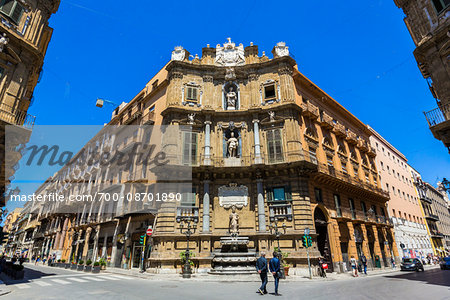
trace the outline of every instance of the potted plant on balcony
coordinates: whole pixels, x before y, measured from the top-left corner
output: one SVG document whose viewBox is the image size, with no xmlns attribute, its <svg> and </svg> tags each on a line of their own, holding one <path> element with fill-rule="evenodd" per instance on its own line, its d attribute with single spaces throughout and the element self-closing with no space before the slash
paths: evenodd
<svg viewBox="0 0 450 300">
<path fill-rule="evenodd" d="M 101 270 L 105 270 L 106 268 L 106 262 L 104 258 L 101 258 L 99 261 L 100 267 L 101 265 Z"/>
<path fill-rule="evenodd" d="M 91 272 L 92 270 L 92 262 L 89 258 L 86 263 L 86 265 L 84 271 L 87 272 Z"/>
<path fill-rule="evenodd" d="M 77 271 L 83 271 L 84 269 L 84 262 L 83 260 L 79 260 L 78 263 Z"/>
<path fill-rule="evenodd" d="M 99 273 L 101 268 L 100 263 L 101 262 L 94 262 L 92 269 L 92 273 Z"/>
</svg>

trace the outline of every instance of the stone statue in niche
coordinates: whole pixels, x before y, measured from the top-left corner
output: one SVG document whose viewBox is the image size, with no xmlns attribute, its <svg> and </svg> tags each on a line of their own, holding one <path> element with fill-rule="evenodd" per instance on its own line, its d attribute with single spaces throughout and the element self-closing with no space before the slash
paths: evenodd
<svg viewBox="0 0 450 300">
<path fill-rule="evenodd" d="M 236 208 L 233 204 L 232 208 L 232 212 L 230 213 L 229 220 L 229 231 L 232 236 L 234 235 L 238 235 L 239 231 L 239 216 L 236 212 Z"/>
<path fill-rule="evenodd" d="M 239 145 L 238 139 L 234 136 L 234 132 L 231 132 L 231 136 L 227 141 L 228 157 L 237 157 L 238 149 L 238 143 Z"/>
<path fill-rule="evenodd" d="M 0 52 L 3 52 L 5 46 L 8 44 L 9 40 L 6 35 L 6 33 L 2 33 L 4 34 L 0 36 Z"/>
<path fill-rule="evenodd" d="M 227 110 L 235 110 L 236 108 L 236 104 L 237 96 L 236 92 L 234 92 L 233 86 L 230 86 L 228 93 L 226 94 L 227 104 Z"/>
<path fill-rule="evenodd" d="M 197 114 L 193 113 L 189 113 L 191 114 L 188 114 L 188 124 L 194 124 L 195 120 L 195 115 Z"/>
</svg>

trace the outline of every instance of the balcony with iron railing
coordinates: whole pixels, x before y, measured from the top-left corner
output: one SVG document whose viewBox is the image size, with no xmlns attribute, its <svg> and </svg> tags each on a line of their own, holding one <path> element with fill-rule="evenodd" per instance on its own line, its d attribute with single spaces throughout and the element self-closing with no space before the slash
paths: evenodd
<svg viewBox="0 0 450 300">
<path fill-rule="evenodd" d="M 435 221 L 439 221 L 439 217 L 436 215 L 429 212 L 425 211 L 425 218 L 431 220 Z"/>
<path fill-rule="evenodd" d="M 0 120 L 13 125 L 23 126 L 25 128 L 30 130 L 33 128 L 35 121 L 36 117 L 26 113 L 25 111 L 21 111 L 14 108 L 4 103 L 0 103 Z"/>
<path fill-rule="evenodd" d="M 430 229 L 430 231 L 431 237 L 436 238 L 442 238 L 445 236 L 442 233 L 437 230 L 433 229 Z"/>
<path fill-rule="evenodd" d="M 438 107 L 430 111 L 426 112 L 424 112 L 426 118 L 429 126 L 431 128 L 445 122 L 449 122 L 449 127 L 450 125 L 450 103 L 446 103 L 448 104 L 442 104 Z"/>
<path fill-rule="evenodd" d="M 178 222 L 189 219 L 194 222 L 198 222 L 199 218 L 199 207 L 187 205 L 181 205 L 177 207 L 176 217 L 177 221 Z"/>
</svg>

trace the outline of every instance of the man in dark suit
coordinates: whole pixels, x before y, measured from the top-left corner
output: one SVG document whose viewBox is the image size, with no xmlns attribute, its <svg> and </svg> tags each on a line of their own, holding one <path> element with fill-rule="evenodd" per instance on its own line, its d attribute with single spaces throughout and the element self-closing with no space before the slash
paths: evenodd
<svg viewBox="0 0 450 300">
<path fill-rule="evenodd" d="M 280 260 L 278 257 L 279 253 L 275 251 L 274 253 L 273 251 L 273 258 L 270 260 L 269 265 L 270 272 L 273 274 L 275 282 L 275 295 L 279 296 L 281 294 L 278 294 L 278 290 L 279 278 L 280 280 L 279 274 L 281 267 Z"/>
<path fill-rule="evenodd" d="M 256 264 L 256 268 L 260 276 L 262 283 L 261 287 L 258 290 L 262 295 L 267 294 L 266 286 L 268 281 L 267 272 L 268 272 L 267 261 L 265 257 L 265 252 L 261 251 L 263 252 L 260 252 L 260 257 L 257 259 Z"/>
</svg>

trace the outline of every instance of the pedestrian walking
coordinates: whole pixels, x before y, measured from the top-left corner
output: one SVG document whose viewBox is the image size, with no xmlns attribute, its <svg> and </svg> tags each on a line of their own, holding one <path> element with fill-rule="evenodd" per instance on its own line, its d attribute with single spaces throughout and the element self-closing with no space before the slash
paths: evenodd
<svg viewBox="0 0 450 300">
<path fill-rule="evenodd" d="M 282 295 L 278 293 L 279 280 L 281 276 L 282 277 L 281 271 L 281 267 L 280 260 L 278 257 L 278 253 L 277 252 L 273 252 L 273 258 L 270 260 L 269 265 L 270 272 L 271 272 L 274 278 L 275 284 L 275 294 L 276 296 L 280 296 Z"/>
<path fill-rule="evenodd" d="M 362 254 L 361 259 L 362 267 L 363 265 L 364 274 L 367 275 L 367 259 L 364 254 Z"/>
<path fill-rule="evenodd" d="M 38 263 L 40 259 L 40 255 L 39 254 L 36 258 L 35 263 L 36 266 L 37 264 Z"/>
<path fill-rule="evenodd" d="M 395 260 L 392 256 L 391 259 L 392 267 L 394 270 L 396 266 L 395 265 Z"/>
<path fill-rule="evenodd" d="M 266 288 L 268 280 L 268 274 L 267 276 L 268 271 L 267 260 L 265 257 L 266 254 L 263 250 L 261 253 L 260 251 L 260 256 L 256 262 L 256 267 L 257 271 L 259 274 L 262 282 L 261 287 L 257 291 L 263 295 L 268 293 Z"/>
<path fill-rule="evenodd" d="M 350 263 L 351 263 L 352 271 L 352 276 L 354 277 L 358 277 L 357 268 L 357 262 L 355 258 L 353 257 L 355 256 L 351 256 Z"/>
<path fill-rule="evenodd" d="M 322 256 L 319 256 L 319 269 L 320 273 L 319 275 L 324 278 L 328 277 L 326 275 L 326 271 L 328 268 L 328 264 L 326 263 L 325 262 Z"/>
</svg>

